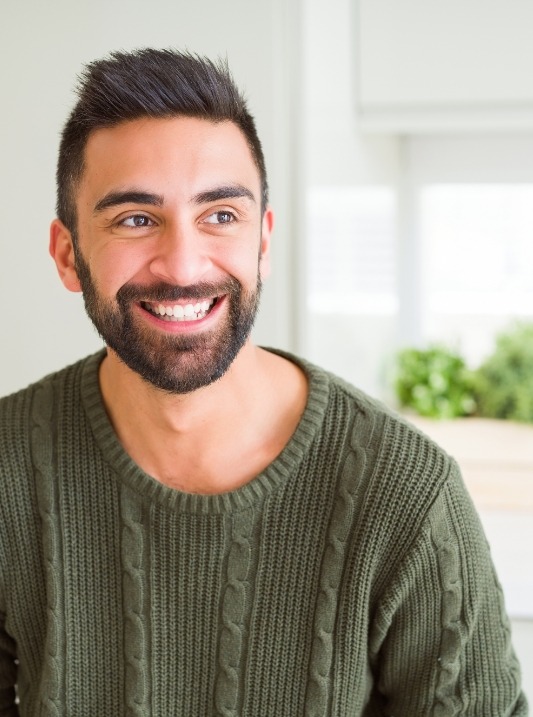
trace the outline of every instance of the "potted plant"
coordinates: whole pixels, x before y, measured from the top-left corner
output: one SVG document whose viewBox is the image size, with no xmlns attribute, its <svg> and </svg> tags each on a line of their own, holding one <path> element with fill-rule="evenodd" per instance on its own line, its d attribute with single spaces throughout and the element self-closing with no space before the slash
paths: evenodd
<svg viewBox="0 0 533 717">
<path fill-rule="evenodd" d="M 424 350 L 412 348 L 405 349 L 398 354 L 395 389 L 400 405 L 413 411 L 422 416 L 442 419 L 470 415 L 475 411 L 476 405 L 473 388 L 474 384 L 472 372 L 468 370 L 462 357 L 457 353 L 441 345 L 436 345 Z"/>
<path fill-rule="evenodd" d="M 474 374 L 474 388 L 479 415 L 484 417 L 505 419 L 523 422 L 533 423 L 533 324 L 520 323 L 497 337 L 495 350 Z"/>
</svg>

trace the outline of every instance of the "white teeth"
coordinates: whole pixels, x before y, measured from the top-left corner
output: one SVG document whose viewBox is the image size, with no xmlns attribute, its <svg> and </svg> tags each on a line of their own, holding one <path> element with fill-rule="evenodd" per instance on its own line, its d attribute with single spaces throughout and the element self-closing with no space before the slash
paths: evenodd
<svg viewBox="0 0 533 717">
<path fill-rule="evenodd" d="M 171 306 L 164 306 L 163 304 L 153 305 L 143 302 L 144 308 L 166 321 L 171 321 L 198 320 L 204 318 L 216 300 L 205 300 L 194 304 L 190 303 L 185 305 L 178 304 Z"/>
</svg>

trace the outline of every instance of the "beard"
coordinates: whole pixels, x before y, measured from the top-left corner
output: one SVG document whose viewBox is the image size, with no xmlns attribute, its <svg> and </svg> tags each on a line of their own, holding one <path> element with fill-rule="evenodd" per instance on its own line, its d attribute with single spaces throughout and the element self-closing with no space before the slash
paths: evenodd
<svg viewBox="0 0 533 717">
<path fill-rule="evenodd" d="M 233 276 L 220 283 L 205 282 L 185 287 L 173 286 L 163 282 L 148 286 L 129 283 L 120 288 L 114 302 L 102 297 L 86 263 L 78 249 L 76 253 L 76 269 L 83 293 L 86 312 L 106 345 L 116 353 L 120 360 L 147 382 L 160 390 L 174 394 L 186 394 L 213 383 L 224 375 L 249 337 L 258 309 L 261 290 L 261 281 L 258 268 L 257 283 L 253 290 L 247 292 Z M 224 295 L 228 306 L 225 319 L 213 330 L 186 334 L 164 333 L 141 323 L 131 309 L 141 301 L 156 302 L 172 302 L 182 299 L 200 299 Z"/>
</svg>

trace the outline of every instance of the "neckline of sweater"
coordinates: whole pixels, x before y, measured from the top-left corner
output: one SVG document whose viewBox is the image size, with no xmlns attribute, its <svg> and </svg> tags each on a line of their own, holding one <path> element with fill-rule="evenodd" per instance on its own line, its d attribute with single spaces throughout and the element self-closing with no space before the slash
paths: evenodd
<svg viewBox="0 0 533 717">
<path fill-rule="evenodd" d="M 186 513 L 215 514 L 240 512 L 263 500 L 274 491 L 296 476 L 299 468 L 310 448 L 314 438 L 321 429 L 329 396 L 330 382 L 328 374 L 307 361 L 290 353 L 276 349 L 266 349 L 284 357 L 300 366 L 307 375 L 309 386 L 308 397 L 304 411 L 294 432 L 282 451 L 261 473 L 244 485 L 232 491 L 214 495 L 192 494 L 168 487 L 143 471 L 124 450 L 112 426 L 104 406 L 98 380 L 98 368 L 105 355 L 105 351 L 101 351 L 87 358 L 83 366 L 81 390 L 83 406 L 97 443 L 105 461 L 111 466 L 119 480 L 150 503 L 154 501 L 171 510 Z"/>
</svg>

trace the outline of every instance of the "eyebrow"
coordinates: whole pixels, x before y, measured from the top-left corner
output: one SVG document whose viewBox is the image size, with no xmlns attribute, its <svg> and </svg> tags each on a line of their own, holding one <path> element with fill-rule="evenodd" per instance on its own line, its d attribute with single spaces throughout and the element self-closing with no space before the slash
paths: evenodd
<svg viewBox="0 0 533 717">
<path fill-rule="evenodd" d="M 164 197 L 161 195 L 132 189 L 134 190 L 115 191 L 111 191 L 99 200 L 94 207 L 95 214 L 111 207 L 129 203 L 138 204 L 145 204 L 160 207 L 164 205 Z M 198 193 L 192 197 L 191 202 L 198 205 L 233 198 L 246 198 L 255 203 L 255 198 L 252 192 L 247 188 L 238 184 L 225 185 L 204 191 Z"/>
<path fill-rule="evenodd" d="M 252 192 L 244 186 L 237 184 L 230 185 L 225 185 L 201 192 L 193 196 L 191 201 L 195 204 L 201 204 L 234 198 L 246 198 L 255 203 L 255 198 Z"/>
<path fill-rule="evenodd" d="M 125 190 L 123 191 L 111 191 L 99 200 L 94 207 L 95 214 L 104 210 L 110 207 L 128 203 L 139 204 L 146 204 L 161 207 L 164 202 L 163 196 L 146 192 L 134 190 Z"/>
</svg>

